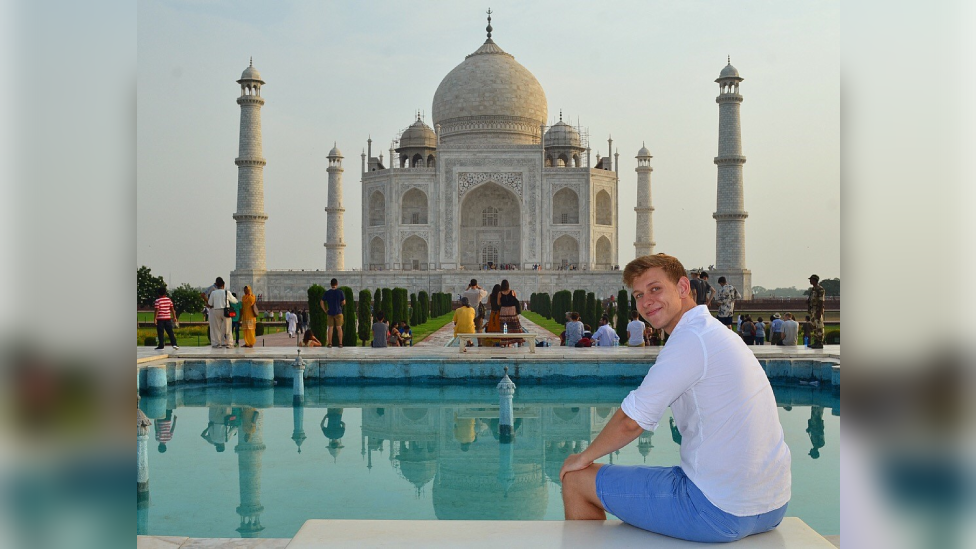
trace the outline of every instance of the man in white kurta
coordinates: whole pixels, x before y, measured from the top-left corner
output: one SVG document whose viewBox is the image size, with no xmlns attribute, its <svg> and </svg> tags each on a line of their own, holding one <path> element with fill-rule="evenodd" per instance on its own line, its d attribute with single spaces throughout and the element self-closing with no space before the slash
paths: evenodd
<svg viewBox="0 0 976 549">
<path fill-rule="evenodd" d="M 774 528 L 783 518 L 790 495 L 790 453 L 784 439 L 771 386 L 760 364 L 744 342 L 711 315 L 705 306 L 696 306 L 683 267 L 676 258 L 660 254 L 636 259 L 625 268 L 624 283 L 632 288 L 639 312 L 655 328 L 663 328 L 671 336 L 640 386 L 626 397 L 615 415 L 586 451 L 567 457 L 561 472 L 566 519 L 605 519 L 606 511 L 635 526 L 674 537 L 705 542 L 731 541 Z M 679 467 L 639 467 L 593 464 L 595 460 L 628 444 L 646 430 L 654 430 L 669 406 L 682 436 Z"/>
</svg>

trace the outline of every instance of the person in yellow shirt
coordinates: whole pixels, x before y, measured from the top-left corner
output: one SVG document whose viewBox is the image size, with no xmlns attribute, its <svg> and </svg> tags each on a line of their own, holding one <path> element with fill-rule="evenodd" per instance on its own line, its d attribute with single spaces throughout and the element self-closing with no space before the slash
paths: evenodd
<svg viewBox="0 0 976 549">
<path fill-rule="evenodd" d="M 476 313 L 475 309 L 470 306 L 468 297 L 462 297 L 460 301 L 461 306 L 455 310 L 453 318 L 454 326 L 454 336 L 456 337 L 460 334 L 470 334 L 475 333 L 475 329 L 474 320 Z M 460 343 L 463 345 L 467 343 Z"/>
</svg>

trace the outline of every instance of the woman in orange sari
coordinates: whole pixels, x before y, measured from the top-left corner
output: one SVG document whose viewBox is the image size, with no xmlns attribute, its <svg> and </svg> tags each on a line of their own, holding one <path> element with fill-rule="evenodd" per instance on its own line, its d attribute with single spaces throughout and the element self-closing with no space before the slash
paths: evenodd
<svg viewBox="0 0 976 549">
<path fill-rule="evenodd" d="M 244 294 L 241 300 L 242 304 L 241 319 L 241 328 L 244 333 L 245 348 L 253 348 L 256 342 L 256 337 L 255 333 L 257 316 L 256 297 L 249 286 L 244 286 Z"/>
</svg>

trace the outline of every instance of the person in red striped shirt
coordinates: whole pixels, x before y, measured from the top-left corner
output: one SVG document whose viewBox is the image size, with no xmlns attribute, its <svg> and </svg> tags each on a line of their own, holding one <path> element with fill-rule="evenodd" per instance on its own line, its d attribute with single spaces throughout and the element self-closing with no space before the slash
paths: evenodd
<svg viewBox="0 0 976 549">
<path fill-rule="evenodd" d="M 166 288 L 162 286 L 156 291 L 159 297 L 155 300 L 154 309 L 154 320 L 157 330 L 157 340 L 158 344 L 155 350 L 162 350 L 164 347 L 164 329 L 168 335 L 173 349 L 178 351 L 179 347 L 174 332 L 173 323 L 178 318 L 172 301 L 166 294 Z"/>
<path fill-rule="evenodd" d="M 173 410 L 167 409 L 165 418 L 155 420 L 155 427 L 156 433 L 155 435 L 156 441 L 159 442 L 158 449 L 159 453 L 164 453 L 167 449 L 166 444 L 172 439 L 177 417 L 173 414 Z"/>
</svg>

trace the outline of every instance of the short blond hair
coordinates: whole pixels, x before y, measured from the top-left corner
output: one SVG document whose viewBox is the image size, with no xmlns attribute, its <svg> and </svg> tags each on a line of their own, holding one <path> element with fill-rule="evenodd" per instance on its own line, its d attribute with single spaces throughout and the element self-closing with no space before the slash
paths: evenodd
<svg viewBox="0 0 976 549">
<path fill-rule="evenodd" d="M 677 284 L 682 277 L 686 276 L 686 271 L 681 262 L 676 258 L 667 254 L 659 253 L 660 254 L 638 257 L 627 264 L 623 273 L 623 282 L 627 287 L 632 289 L 634 280 L 642 275 L 651 268 L 662 268 L 666 275 L 673 283 Z"/>
</svg>

